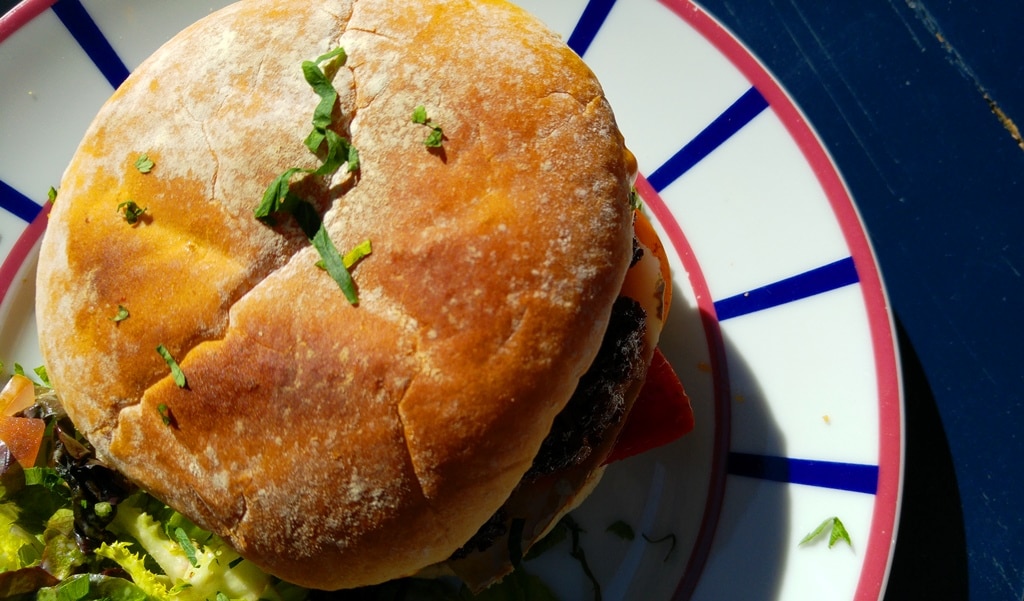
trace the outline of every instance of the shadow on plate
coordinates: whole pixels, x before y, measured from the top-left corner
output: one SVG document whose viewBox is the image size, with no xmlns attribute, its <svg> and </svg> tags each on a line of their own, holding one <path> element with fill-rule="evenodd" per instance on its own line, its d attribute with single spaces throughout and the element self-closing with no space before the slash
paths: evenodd
<svg viewBox="0 0 1024 601">
<path fill-rule="evenodd" d="M 710 557 L 705 570 L 701 575 L 696 590 L 699 598 L 710 598 L 704 587 L 713 592 L 713 598 L 730 599 L 777 599 L 787 555 L 791 551 L 788 539 L 790 528 L 790 503 L 788 486 L 749 477 L 727 474 L 722 501 L 722 518 L 718 524 Z M 731 439 L 728 450 L 786 456 L 784 439 L 756 377 L 745 362 L 742 353 L 728 338 L 723 336 L 730 385 L 729 414 Z M 729 472 L 728 455 L 722 467 Z"/>
<path fill-rule="evenodd" d="M 903 379 L 905 414 L 905 452 L 904 483 L 897 539 L 885 601 L 901 601 L 905 599 L 968 599 L 968 568 L 966 540 L 962 509 L 952 456 L 935 399 L 919 359 L 901 323 L 896 321 Z"/>
</svg>

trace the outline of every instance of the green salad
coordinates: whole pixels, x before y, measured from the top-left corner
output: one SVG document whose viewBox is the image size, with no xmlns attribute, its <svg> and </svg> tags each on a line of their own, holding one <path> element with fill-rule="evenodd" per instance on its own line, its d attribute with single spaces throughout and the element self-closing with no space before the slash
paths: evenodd
<svg viewBox="0 0 1024 601">
<path fill-rule="evenodd" d="M 475 596 L 458 583 L 449 580 L 407 578 L 364 589 L 334 592 L 312 591 L 279 580 L 242 558 L 224 541 L 145 492 L 96 458 L 89 443 L 76 431 L 41 369 L 36 372 L 40 381 L 32 380 L 19 366 L 0 394 L 0 599 L 56 601 L 219 601 L 242 600 L 293 601 L 304 599 L 371 600 L 555 600 L 555 596 L 540 578 L 528 573 L 523 563 L 571 535 L 574 556 L 579 553 L 578 528 L 568 517 L 520 563 L 510 576 Z M 595 581 L 595 598 L 601 598 Z"/>
<path fill-rule="evenodd" d="M 288 601 L 306 598 L 309 592 L 275 579 L 243 559 L 223 541 L 149 495 L 97 460 L 87 442 L 77 433 L 52 390 L 41 384 L 33 383 L 34 403 L 5 418 L 9 430 L 22 431 L 28 423 L 43 425 L 34 459 L 28 465 L 16 451 L 27 443 L 0 444 L 0 598 L 69 601 L 90 599 L 179 601 L 245 599 Z M 13 380 L 16 386 L 24 375 L 17 374 Z"/>
</svg>

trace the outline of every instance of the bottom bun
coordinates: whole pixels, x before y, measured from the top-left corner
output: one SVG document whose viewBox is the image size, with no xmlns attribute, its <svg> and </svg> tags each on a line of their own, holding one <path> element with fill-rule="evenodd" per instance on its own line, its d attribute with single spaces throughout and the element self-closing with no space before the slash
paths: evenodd
<svg viewBox="0 0 1024 601">
<path fill-rule="evenodd" d="M 576 451 L 570 466 L 537 470 L 544 459 L 535 457 L 534 465 L 499 511 L 484 527 L 493 532 L 479 546 L 445 562 L 445 569 L 455 574 L 474 591 L 480 591 L 513 571 L 512 549 L 521 549 L 524 553 L 540 540 L 567 514 L 582 503 L 598 485 L 627 416 L 644 385 L 670 303 L 667 260 L 656 234 L 640 211 L 635 213 L 638 254 L 623 283 L 623 294 L 617 302 L 600 351 L 590 371 L 581 378 L 581 386 L 563 413 L 565 420 L 556 419 L 556 427 L 547 439 L 562 438 L 578 445 L 583 438 L 585 451 Z M 568 422 L 571 428 L 590 420 L 587 410 L 606 414 L 597 432 L 584 436 L 559 432 L 559 423 Z M 644 317 L 639 324 L 631 323 L 638 311 Z M 607 408 L 609 402 L 618 406 L 611 413 Z M 521 541 L 510 541 L 511 536 L 521 536 Z M 542 445 L 541 455 L 545 453 L 546 445 Z"/>
</svg>

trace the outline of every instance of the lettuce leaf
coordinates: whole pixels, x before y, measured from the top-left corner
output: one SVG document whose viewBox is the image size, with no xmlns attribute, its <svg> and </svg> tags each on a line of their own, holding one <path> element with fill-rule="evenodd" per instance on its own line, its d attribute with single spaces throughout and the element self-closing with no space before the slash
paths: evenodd
<svg viewBox="0 0 1024 601">
<path fill-rule="evenodd" d="M 96 574 L 78 574 L 62 581 L 57 585 L 40 589 L 35 597 L 39 601 L 138 601 L 151 601 L 152 597 L 148 595 L 139 587 L 125 579 Z"/>
<path fill-rule="evenodd" d="M 17 523 L 20 511 L 13 502 L 0 503 L 0 572 L 12 571 L 31 566 L 41 558 L 44 547 L 43 543 Z"/>
<path fill-rule="evenodd" d="M 36 404 L 23 411 L 26 415 L 46 420 L 47 425 L 37 465 L 23 469 L 9 461 L 0 466 L 0 599 L 59 601 L 118 600 L 190 601 L 239 600 L 297 601 L 308 597 L 308 591 L 268 575 L 251 562 L 245 561 L 226 543 L 127 481 L 124 477 L 97 460 L 87 441 L 80 437 L 52 391 L 37 387 Z"/>
<path fill-rule="evenodd" d="M 145 555 L 133 553 L 126 542 L 102 545 L 96 553 L 119 564 L 148 595 L 157 600 L 198 601 L 221 598 L 284 601 L 286 596 L 281 591 L 290 588 L 262 571 L 254 564 L 244 560 L 220 538 L 198 527 L 181 514 L 163 505 L 158 505 L 153 509 L 153 499 L 141 492 L 119 504 L 116 516 L 108 528 L 122 539 L 135 541 Z M 156 572 L 147 561 L 147 557 L 159 567 Z"/>
<path fill-rule="evenodd" d="M 96 551 L 97 555 L 111 559 L 123 568 L 131 578 L 135 586 L 149 598 L 161 601 L 170 601 L 172 597 L 165 578 L 161 577 L 147 569 L 144 560 L 140 555 L 132 553 L 128 548 L 128 542 L 116 542 L 111 545 L 104 543 Z"/>
</svg>

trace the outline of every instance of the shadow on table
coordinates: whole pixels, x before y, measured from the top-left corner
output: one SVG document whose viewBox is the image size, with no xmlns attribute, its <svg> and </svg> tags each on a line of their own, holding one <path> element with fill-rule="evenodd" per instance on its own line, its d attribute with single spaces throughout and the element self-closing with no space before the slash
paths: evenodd
<svg viewBox="0 0 1024 601">
<path fill-rule="evenodd" d="M 18 4 L 20 0 L 0 0 L 0 15 L 4 14 Z"/>
<path fill-rule="evenodd" d="M 953 460 L 934 397 L 918 357 L 901 324 L 897 318 L 897 334 L 900 349 L 905 403 L 905 457 L 904 484 L 897 539 L 885 601 L 901 601 L 907 599 L 944 599 L 959 600 L 968 598 L 968 566 L 964 523 Z"/>
</svg>

